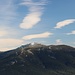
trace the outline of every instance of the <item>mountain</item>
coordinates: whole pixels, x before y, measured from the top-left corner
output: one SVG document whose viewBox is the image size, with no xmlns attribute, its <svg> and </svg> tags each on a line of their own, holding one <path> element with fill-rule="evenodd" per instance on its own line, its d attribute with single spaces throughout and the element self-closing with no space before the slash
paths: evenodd
<svg viewBox="0 0 75 75">
<path fill-rule="evenodd" d="M 44 45 L 36 43 L 29 43 L 31 44 L 23 45 L 20 47 L 19 47 L 16 49 L 10 51 L 2 52 L 0 54 L 0 75 L 75 75 L 75 48 L 71 47 L 72 46 L 62 45 Z"/>
</svg>

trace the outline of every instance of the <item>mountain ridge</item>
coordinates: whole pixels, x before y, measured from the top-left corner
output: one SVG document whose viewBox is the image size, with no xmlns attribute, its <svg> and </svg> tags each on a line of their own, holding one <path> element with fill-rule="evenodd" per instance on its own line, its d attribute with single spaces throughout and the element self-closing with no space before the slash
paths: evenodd
<svg viewBox="0 0 75 75">
<path fill-rule="evenodd" d="M 0 75 L 11 75 L 9 74 L 14 75 L 75 75 L 75 48 L 72 47 L 67 45 L 46 45 L 35 43 L 37 44 L 33 44 L 29 43 L 31 44 L 23 45 L 22 46 L 10 51 L 2 52 L 0 55 Z"/>
</svg>

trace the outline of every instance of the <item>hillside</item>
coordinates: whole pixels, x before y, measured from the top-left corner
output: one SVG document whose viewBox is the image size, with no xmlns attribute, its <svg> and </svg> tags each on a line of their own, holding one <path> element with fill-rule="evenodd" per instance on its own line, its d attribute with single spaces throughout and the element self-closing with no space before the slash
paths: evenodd
<svg viewBox="0 0 75 75">
<path fill-rule="evenodd" d="M 29 43 L 31 44 L 24 45 L 20 47 L 19 47 L 16 49 L 9 51 L 0 53 L 0 75 L 75 75 L 75 48 L 65 45 L 44 45 L 36 43 L 33 44 Z"/>
</svg>

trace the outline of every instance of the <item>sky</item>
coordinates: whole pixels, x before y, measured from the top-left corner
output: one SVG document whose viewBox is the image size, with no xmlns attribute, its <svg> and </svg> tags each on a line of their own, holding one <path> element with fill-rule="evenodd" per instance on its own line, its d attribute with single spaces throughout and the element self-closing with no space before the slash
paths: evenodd
<svg viewBox="0 0 75 75">
<path fill-rule="evenodd" d="M 5 51 L 9 50 L 14 49 L 22 45 L 27 44 L 32 42 L 36 42 L 48 45 L 59 45 L 63 44 L 68 45 L 75 47 L 75 0 L 0 0 L 0 51 Z"/>
</svg>

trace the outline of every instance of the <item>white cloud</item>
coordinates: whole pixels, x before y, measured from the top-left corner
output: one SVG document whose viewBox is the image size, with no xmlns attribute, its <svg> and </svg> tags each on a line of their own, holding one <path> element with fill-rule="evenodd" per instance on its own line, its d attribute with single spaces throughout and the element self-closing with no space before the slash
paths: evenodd
<svg viewBox="0 0 75 75">
<path fill-rule="evenodd" d="M 57 23 L 56 25 L 57 26 L 53 28 L 61 28 L 70 24 L 75 22 L 75 19 L 67 19 L 69 20 L 65 20 Z"/>
<path fill-rule="evenodd" d="M 19 46 L 23 43 L 23 40 L 17 39 L 13 39 L 7 38 L 9 39 L 0 39 L 0 51 L 5 51 L 10 49 L 15 48 Z"/>
<path fill-rule="evenodd" d="M 63 44 L 61 40 L 62 39 L 57 39 L 56 41 L 56 45 L 58 45 Z"/>
<path fill-rule="evenodd" d="M 40 13 L 36 12 L 32 13 L 31 13 L 26 16 L 23 21 L 20 25 L 21 28 L 29 29 L 33 27 L 35 25 L 41 20 L 40 17 Z"/>
<path fill-rule="evenodd" d="M 47 32 L 43 32 L 45 33 L 38 34 L 28 35 L 23 37 L 22 39 L 27 40 L 29 40 L 39 38 L 46 38 L 50 36 L 51 35 L 53 35 L 53 33 Z"/>
<path fill-rule="evenodd" d="M 46 5 L 47 1 L 48 0 L 41 0 L 38 2 L 31 0 L 24 0 L 24 2 L 20 4 L 23 5 L 30 6 L 28 5 L 32 6 L 35 6 Z"/>
<path fill-rule="evenodd" d="M 27 29 L 29 29 L 36 25 L 37 23 L 41 21 L 42 12 L 43 8 L 44 10 L 43 5 L 46 5 L 46 1 L 45 0 L 41 0 L 37 2 L 32 0 L 24 0 L 24 2 L 19 5 L 24 5 L 28 7 L 29 9 L 29 14 L 26 15 L 28 16 L 25 16 L 21 24 L 20 23 L 20 28 Z"/>
<path fill-rule="evenodd" d="M 67 33 L 67 35 L 70 35 L 75 34 L 75 30 L 70 33 Z"/>
</svg>

